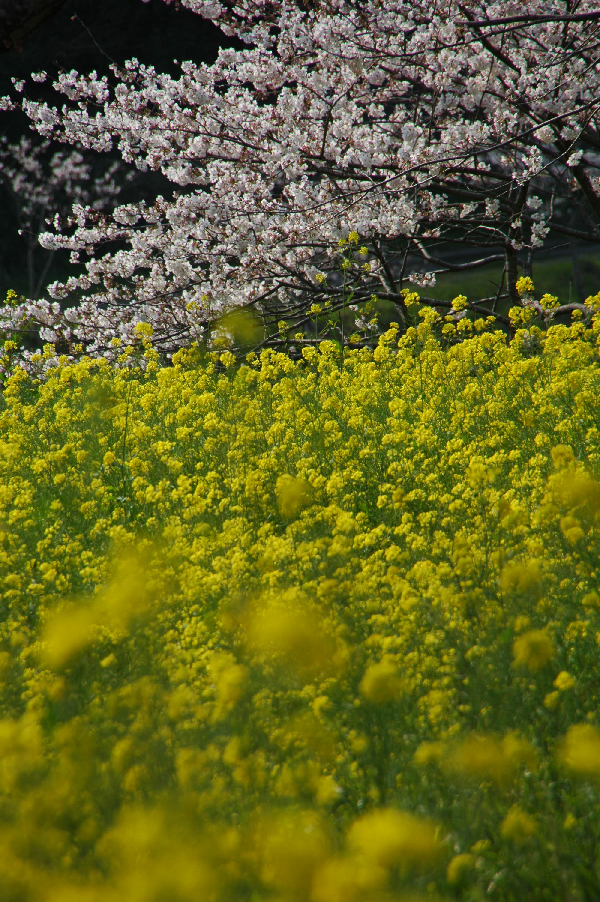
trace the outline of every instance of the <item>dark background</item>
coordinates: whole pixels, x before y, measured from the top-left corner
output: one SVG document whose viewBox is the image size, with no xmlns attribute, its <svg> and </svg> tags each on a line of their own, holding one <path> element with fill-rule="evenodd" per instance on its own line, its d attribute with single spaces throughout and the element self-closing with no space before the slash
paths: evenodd
<svg viewBox="0 0 600 902">
<path fill-rule="evenodd" d="M 188 59 L 197 62 L 211 62 L 215 60 L 220 46 L 231 46 L 231 39 L 226 38 L 214 25 L 188 10 L 156 0 L 144 3 L 139 0 L 67 0 L 41 3 L 37 0 L 0 0 L 0 90 L 4 95 L 12 77 L 25 78 L 34 70 L 45 69 L 51 74 L 61 68 L 87 72 L 95 69 L 101 74 L 108 71 L 109 57 L 119 64 L 134 56 L 145 63 L 154 65 L 159 71 L 177 73 L 172 59 Z M 11 21 L 21 20 L 21 27 L 10 30 L 6 26 L 10 10 L 20 8 L 22 14 Z M 25 29 L 35 24 L 36 18 L 26 14 L 28 5 L 30 13 L 37 6 L 39 15 L 46 11 L 47 17 L 26 34 Z"/>
</svg>

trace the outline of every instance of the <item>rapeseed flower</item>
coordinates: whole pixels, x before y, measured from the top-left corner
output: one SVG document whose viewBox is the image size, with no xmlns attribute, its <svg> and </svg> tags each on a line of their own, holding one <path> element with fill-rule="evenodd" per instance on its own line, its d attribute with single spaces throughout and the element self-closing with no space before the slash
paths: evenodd
<svg viewBox="0 0 600 902">
<path fill-rule="evenodd" d="M 520 560 L 516 561 L 512 561 L 504 566 L 501 573 L 501 586 L 503 591 L 507 592 L 511 591 L 519 593 L 525 593 L 536 588 L 539 583 L 541 578 L 539 561 L 533 559 L 524 561 Z"/>
<path fill-rule="evenodd" d="M 591 844 L 589 802 L 600 759 L 595 671 L 600 627 L 597 488 L 600 471 L 598 324 L 552 325 L 531 343 L 484 330 L 460 344 L 440 344 L 435 312 L 428 311 L 403 335 L 391 327 L 375 347 L 345 351 L 343 368 L 334 342 L 304 348 L 301 362 L 269 349 L 240 363 L 231 351 L 206 354 L 199 346 L 177 353 L 168 368 L 152 357 L 152 335 L 141 335 L 118 368 L 105 361 L 60 362 L 50 346 L 39 357 L 40 379 L 16 369 L 5 385 L 0 413 L 0 849 L 14 897 L 26 902 L 170 898 L 222 902 L 240 895 L 297 902 L 357 902 L 422 894 L 486 893 L 488 886 L 503 901 L 530 892 L 522 874 L 580 891 L 578 858 L 566 843 L 558 866 L 550 855 L 540 868 L 538 837 L 572 835 Z M 558 761 L 566 779 L 550 779 Z"/>
<path fill-rule="evenodd" d="M 305 898 L 309 895 L 316 870 L 326 860 L 329 844 L 328 834 L 320 819 L 313 811 L 292 811 L 264 819 L 257 827 L 256 834 L 261 865 L 261 877 L 265 884 L 280 892 L 289 893 L 294 897 Z"/>
<path fill-rule="evenodd" d="M 577 724 L 569 728 L 560 750 L 560 759 L 566 768 L 574 774 L 584 777 L 600 777 L 600 731 L 591 724 Z"/>
<path fill-rule="evenodd" d="M 288 667 L 300 675 L 308 677 L 330 670 L 336 666 L 336 644 L 333 638 L 327 634 L 325 625 L 315 610 L 310 608 L 289 607 L 274 603 L 259 608 L 250 615 L 247 621 L 247 640 L 249 648 L 261 655 L 266 660 L 271 659 L 284 667 Z"/>
<path fill-rule="evenodd" d="M 501 825 L 501 833 L 503 837 L 512 841 L 518 844 L 522 843 L 537 832 L 536 820 L 515 805 L 508 812 Z"/>
<path fill-rule="evenodd" d="M 435 860 L 440 854 L 441 850 L 436 827 L 431 823 L 406 812 L 390 809 L 381 809 L 365 815 L 353 824 L 348 833 L 348 841 L 351 849 L 379 867 L 388 868 L 397 865 L 404 869 L 416 866 L 422 867 Z"/>
<path fill-rule="evenodd" d="M 565 691 L 571 688 L 576 685 L 576 680 L 571 674 L 566 671 L 561 671 L 555 679 L 553 685 L 560 691 Z"/>
<path fill-rule="evenodd" d="M 534 284 L 531 278 L 527 276 L 523 276 L 518 279 L 516 283 L 516 288 L 518 293 L 522 295 L 534 292 L 535 289 Z"/>
<path fill-rule="evenodd" d="M 471 872 L 475 864 L 475 856 L 470 853 L 462 853 L 455 856 L 449 863 L 447 871 L 447 878 L 449 883 L 454 885 L 461 884 L 468 876 Z"/>
<path fill-rule="evenodd" d="M 304 480 L 293 477 L 288 474 L 285 474 L 277 478 L 276 489 L 277 502 L 281 515 L 288 518 L 295 516 L 308 502 L 310 498 L 310 485 Z"/>
<path fill-rule="evenodd" d="M 452 750 L 447 759 L 447 765 L 448 769 L 469 779 L 480 780 L 490 780 L 497 783 L 501 783 L 509 776 L 511 768 L 511 761 L 506 755 L 501 742 L 492 736 L 480 735 L 475 735 L 465 739 Z"/>
<path fill-rule="evenodd" d="M 314 874 L 311 896 L 311 902 L 351 902 L 358 897 L 362 898 L 364 894 L 379 890 L 385 885 L 387 875 L 386 870 L 371 861 L 367 861 L 353 856 L 336 856 L 328 858 L 325 862 Z"/>
<path fill-rule="evenodd" d="M 528 630 L 513 641 L 513 663 L 515 667 L 522 667 L 532 671 L 536 671 L 542 668 L 554 657 L 555 651 L 552 641 L 545 630 Z"/>
<path fill-rule="evenodd" d="M 397 699 L 403 692 L 404 684 L 398 673 L 397 666 L 391 657 L 385 656 L 381 661 L 368 667 L 361 681 L 359 688 L 362 695 L 371 702 L 380 704 Z"/>
</svg>

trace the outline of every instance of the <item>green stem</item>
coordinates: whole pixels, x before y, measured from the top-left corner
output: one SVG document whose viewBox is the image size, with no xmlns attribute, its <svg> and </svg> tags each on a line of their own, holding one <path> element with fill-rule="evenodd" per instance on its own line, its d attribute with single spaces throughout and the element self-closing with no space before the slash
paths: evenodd
<svg viewBox="0 0 600 902">
<path fill-rule="evenodd" d="M 344 331 L 345 323 L 346 290 L 346 271 L 344 268 L 343 300 L 343 303 L 341 325 L 341 355 L 340 370 L 343 370 L 344 361 L 345 335 Z"/>
</svg>

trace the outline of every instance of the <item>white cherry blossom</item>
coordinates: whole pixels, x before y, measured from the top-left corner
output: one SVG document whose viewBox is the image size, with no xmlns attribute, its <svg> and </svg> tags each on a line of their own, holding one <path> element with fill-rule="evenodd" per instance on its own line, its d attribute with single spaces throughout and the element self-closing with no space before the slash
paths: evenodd
<svg viewBox="0 0 600 902">
<path fill-rule="evenodd" d="M 53 83 L 61 98 L 55 107 L 25 96 L 20 103 L 40 135 L 99 151 L 114 149 L 141 171 L 159 170 L 173 185 L 172 195 L 102 213 L 80 205 L 73 209 L 70 231 L 43 234 L 44 247 L 66 247 L 85 261 L 86 273 L 50 287 L 48 294 L 60 301 L 57 312 L 29 301 L 2 314 L 7 325 L 36 320 L 65 343 L 83 343 L 89 353 L 110 353 L 112 339 L 133 340 L 136 322 L 150 322 L 158 346 L 168 353 L 203 334 L 226 309 L 252 305 L 264 322 L 266 342 L 282 342 L 277 323 L 284 318 L 301 327 L 312 303 L 331 299 L 333 310 L 345 303 L 344 289 L 333 279 L 317 282 L 314 273 L 334 273 L 341 263 L 338 242 L 356 231 L 372 262 L 366 270 L 358 259 L 347 275 L 357 310 L 375 294 L 394 302 L 401 324 L 405 314 L 403 288 L 416 280 L 425 287 L 444 271 L 458 271 L 505 258 L 506 291 L 514 304 L 520 252 L 527 256 L 556 236 L 599 243 L 600 66 L 597 55 L 600 24 L 594 0 L 580 0 L 573 15 L 566 0 L 528 0 L 524 3 L 441 0 L 319 0 L 305 4 L 289 0 L 182 0 L 182 4 L 246 43 L 243 50 L 223 49 L 214 65 L 181 62 L 179 77 L 161 74 L 133 59 L 108 78 L 64 72 Z"/>
</svg>

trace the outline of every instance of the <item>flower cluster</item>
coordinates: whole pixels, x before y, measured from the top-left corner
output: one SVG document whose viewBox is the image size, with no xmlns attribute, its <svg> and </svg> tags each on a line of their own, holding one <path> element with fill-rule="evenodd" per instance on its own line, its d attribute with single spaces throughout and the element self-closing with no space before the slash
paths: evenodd
<svg viewBox="0 0 600 902">
<path fill-rule="evenodd" d="M 600 767 L 597 660 L 600 626 L 598 563 L 600 532 L 600 323 L 550 326 L 534 355 L 520 333 L 509 344 L 501 334 L 483 332 L 446 349 L 435 339 L 426 309 L 404 336 L 393 326 L 374 348 L 340 350 L 330 341 L 304 350 L 300 362 L 268 349 L 239 366 L 230 352 L 179 351 L 169 368 L 160 368 L 148 325 L 138 329 L 144 366 L 112 367 L 106 360 L 56 361 L 41 382 L 17 366 L 5 386 L 0 414 L 0 835 L 6 898 L 34 902 L 274 899 L 290 902 L 366 902 L 373 899 L 475 899 L 493 891 L 496 899 L 525 898 L 534 884 L 558 898 L 589 898 L 600 893 L 596 863 Z"/>
</svg>

